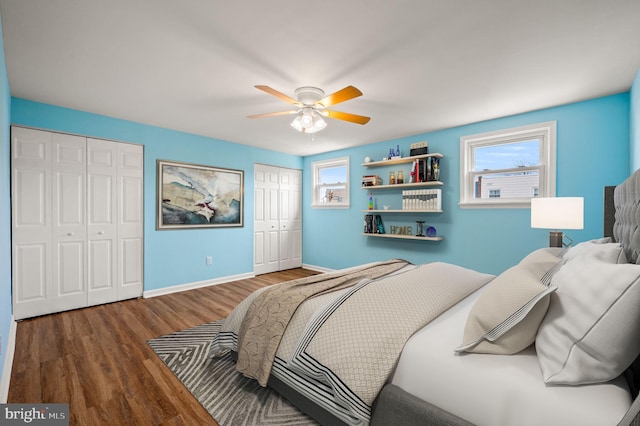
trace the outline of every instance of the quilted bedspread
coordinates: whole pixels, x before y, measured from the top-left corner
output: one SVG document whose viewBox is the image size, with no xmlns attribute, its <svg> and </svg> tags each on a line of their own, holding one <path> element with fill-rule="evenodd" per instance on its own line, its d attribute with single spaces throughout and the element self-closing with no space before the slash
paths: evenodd
<svg viewBox="0 0 640 426">
<path fill-rule="evenodd" d="M 367 424 L 370 418 L 371 405 L 394 368 L 405 343 L 411 335 L 452 306 L 491 280 L 494 276 L 446 263 L 430 263 L 421 266 L 409 265 L 381 278 L 360 280 L 355 285 L 332 292 L 319 294 L 304 301 L 289 320 L 276 352 L 279 369 L 283 368 L 295 375 L 305 388 L 315 388 L 331 402 L 323 406 L 349 424 Z M 211 344 L 210 355 L 214 356 L 229 350 L 241 352 L 240 331 L 242 324 L 247 321 L 254 304 L 269 288 L 264 288 L 255 292 L 237 306 L 226 319 L 220 331 Z M 279 303 L 272 300 L 271 305 Z"/>
<path fill-rule="evenodd" d="M 292 360 L 288 366 L 293 370 L 327 384 L 333 389 L 335 400 L 349 408 L 353 416 L 368 422 L 371 412 L 371 406 L 393 369 L 405 343 L 411 335 L 449 308 L 491 280 L 493 276 L 445 263 L 436 262 L 424 265 L 409 271 L 375 281 L 367 281 L 359 284 L 314 316 L 300 338 Z"/>
</svg>

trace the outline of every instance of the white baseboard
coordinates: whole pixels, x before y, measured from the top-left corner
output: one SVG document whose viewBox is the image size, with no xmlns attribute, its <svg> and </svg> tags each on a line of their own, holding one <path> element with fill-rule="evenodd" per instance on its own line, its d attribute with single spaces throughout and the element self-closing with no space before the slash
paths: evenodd
<svg viewBox="0 0 640 426">
<path fill-rule="evenodd" d="M 6 349 L 0 385 L 0 403 L 7 403 L 10 382 L 13 362 L 15 351 L 16 334 L 17 328 L 17 323 L 12 314 L 11 318 L 8 339 L 6 343 Z"/>
<path fill-rule="evenodd" d="M 155 290 L 143 291 L 143 298 L 148 298 L 171 294 L 184 291 L 216 285 L 239 280 L 252 278 L 256 275 L 252 272 L 250 273 L 241 274 L 202 281 L 178 285 Z"/>
<path fill-rule="evenodd" d="M 312 265 L 307 264 L 303 264 L 302 267 L 305 269 L 313 270 L 315 271 L 327 273 L 325 272 L 333 272 L 336 270 L 334 269 L 328 268 Z"/>
</svg>

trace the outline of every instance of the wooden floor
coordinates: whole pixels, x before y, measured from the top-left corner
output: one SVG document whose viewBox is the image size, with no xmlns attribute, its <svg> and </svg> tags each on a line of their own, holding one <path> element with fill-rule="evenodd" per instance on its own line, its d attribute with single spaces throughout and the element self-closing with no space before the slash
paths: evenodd
<svg viewBox="0 0 640 426">
<path fill-rule="evenodd" d="M 8 399 L 9 403 L 70 403 L 70 425 L 213 425 L 217 424 L 147 345 L 147 340 L 226 317 L 239 302 L 254 290 L 272 284 L 315 274 L 317 272 L 301 269 L 294 269 L 209 287 L 146 299 L 136 299 L 40 317 L 19 322 L 17 327 L 16 346 Z"/>
</svg>

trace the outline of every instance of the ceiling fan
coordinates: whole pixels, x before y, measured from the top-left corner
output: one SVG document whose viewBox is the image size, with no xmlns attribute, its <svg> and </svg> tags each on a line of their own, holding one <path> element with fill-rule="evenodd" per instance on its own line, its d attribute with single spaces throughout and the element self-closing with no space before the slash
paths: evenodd
<svg viewBox="0 0 640 426">
<path fill-rule="evenodd" d="M 315 87 L 307 86 L 301 87 L 295 90 L 295 99 L 284 94 L 268 86 L 262 85 L 255 85 L 257 89 L 261 90 L 297 107 L 299 109 L 269 113 L 248 116 L 248 118 L 259 118 L 283 115 L 291 115 L 296 114 L 296 117 L 290 125 L 297 130 L 304 133 L 314 133 L 326 128 L 326 123 L 321 117 L 333 118 L 363 125 L 370 121 L 370 117 L 325 109 L 342 102 L 361 96 L 362 92 L 353 86 L 348 86 L 330 95 L 326 96 L 323 90 Z"/>
</svg>

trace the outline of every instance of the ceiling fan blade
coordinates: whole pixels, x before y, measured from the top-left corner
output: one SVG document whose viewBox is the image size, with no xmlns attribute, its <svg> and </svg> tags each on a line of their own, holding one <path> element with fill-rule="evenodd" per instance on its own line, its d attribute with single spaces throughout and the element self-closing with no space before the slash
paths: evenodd
<svg viewBox="0 0 640 426">
<path fill-rule="evenodd" d="M 268 86 L 264 85 L 256 85 L 255 88 L 256 88 L 274 96 L 275 96 L 284 101 L 290 103 L 294 105 L 301 106 L 300 102 Z"/>
<path fill-rule="evenodd" d="M 289 115 L 298 113 L 299 112 L 295 110 L 289 110 L 291 111 L 286 111 L 276 112 L 251 115 L 246 118 L 258 118 L 269 117 L 285 115 Z"/>
<path fill-rule="evenodd" d="M 355 98 L 362 95 L 361 91 L 353 86 L 348 86 L 314 103 L 314 107 L 326 108 L 339 103 Z"/>
<path fill-rule="evenodd" d="M 321 114 L 330 118 L 338 119 L 358 124 L 364 125 L 370 121 L 370 117 L 363 116 L 354 114 L 335 111 L 323 110 Z"/>
</svg>

